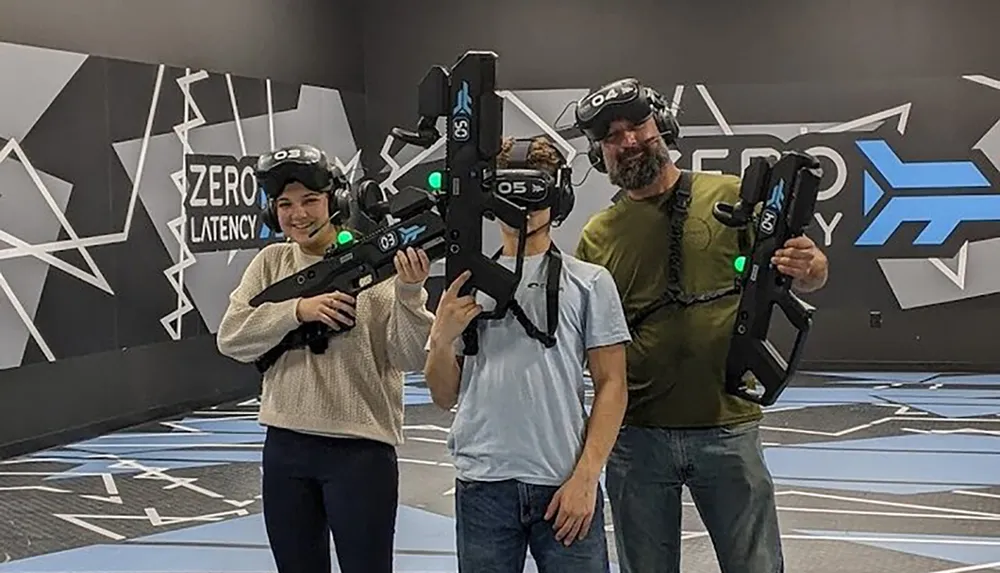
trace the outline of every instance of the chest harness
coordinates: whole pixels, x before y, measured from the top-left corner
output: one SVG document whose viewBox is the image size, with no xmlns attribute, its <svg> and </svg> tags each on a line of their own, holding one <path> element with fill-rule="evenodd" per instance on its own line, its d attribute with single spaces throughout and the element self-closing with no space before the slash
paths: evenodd
<svg viewBox="0 0 1000 573">
<path fill-rule="evenodd" d="M 669 228 L 668 271 L 666 292 L 646 306 L 626 317 L 629 330 L 634 332 L 641 324 L 656 312 L 671 305 L 677 305 L 684 307 L 713 301 L 739 293 L 738 276 L 732 286 L 702 293 L 693 294 L 685 293 L 680 282 L 684 265 L 683 256 L 683 243 L 684 229 L 689 212 L 691 188 L 691 173 L 682 169 L 680 177 L 670 196 L 664 203 L 662 208 L 669 214 Z M 740 251 L 744 251 L 749 242 L 745 228 L 738 231 Z M 621 199 L 620 193 L 612 200 L 616 202 Z"/>
</svg>

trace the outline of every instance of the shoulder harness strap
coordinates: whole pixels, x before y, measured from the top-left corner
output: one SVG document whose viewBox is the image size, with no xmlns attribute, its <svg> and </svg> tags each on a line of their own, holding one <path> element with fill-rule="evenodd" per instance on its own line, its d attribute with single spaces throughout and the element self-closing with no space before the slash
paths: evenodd
<svg viewBox="0 0 1000 573">
<path fill-rule="evenodd" d="M 559 312 L 559 293 L 563 262 L 561 251 L 551 243 L 546 255 L 547 262 L 546 275 L 546 330 L 542 331 L 532 322 L 516 299 L 510 301 L 508 308 L 525 330 L 529 337 L 541 341 L 546 348 L 552 348 L 556 343 L 556 331 L 558 326 Z M 478 338 L 475 324 L 480 319 L 476 319 L 463 333 L 464 355 L 474 355 L 478 353 Z M 493 255 L 494 260 L 498 259 L 502 252 L 502 248 Z M 500 319 L 502 315 L 489 317 L 489 319 Z"/>
<path fill-rule="evenodd" d="M 678 181 L 674 188 L 671 197 L 664 203 L 670 210 L 669 216 L 670 224 L 669 232 L 670 242 L 668 253 L 668 272 L 666 292 L 659 298 L 627 319 L 628 328 L 633 331 L 650 316 L 661 309 L 671 305 L 689 306 L 695 304 L 710 302 L 740 292 L 736 285 L 726 288 L 693 295 L 684 292 L 681 282 L 684 264 L 683 257 L 683 236 L 691 199 L 692 175 L 688 170 L 682 170 Z M 744 231 L 740 238 L 741 245 L 746 240 Z"/>
</svg>

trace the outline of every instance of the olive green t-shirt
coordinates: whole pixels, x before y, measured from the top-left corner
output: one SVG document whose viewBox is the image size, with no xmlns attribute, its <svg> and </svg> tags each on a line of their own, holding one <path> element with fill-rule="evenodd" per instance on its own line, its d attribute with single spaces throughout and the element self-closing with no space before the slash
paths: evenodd
<svg viewBox="0 0 1000 573">
<path fill-rule="evenodd" d="M 761 415 L 760 406 L 725 392 L 725 363 L 740 295 L 733 294 L 707 302 L 684 307 L 674 304 L 656 311 L 637 327 L 627 353 L 629 400 L 625 421 L 628 425 L 663 427 L 714 427 L 758 419 Z M 667 290 L 671 211 L 670 193 L 637 202 L 624 194 L 618 202 L 594 214 L 583 229 L 576 257 L 608 268 L 616 282 L 627 317 L 661 297 Z M 732 287 L 737 274 L 734 264 L 740 245 L 739 231 L 720 224 L 711 213 L 716 201 L 733 203 L 739 199 L 740 179 L 735 176 L 689 171 L 691 177 L 689 209 L 683 235 L 681 285 L 685 294 L 694 295 Z"/>
</svg>

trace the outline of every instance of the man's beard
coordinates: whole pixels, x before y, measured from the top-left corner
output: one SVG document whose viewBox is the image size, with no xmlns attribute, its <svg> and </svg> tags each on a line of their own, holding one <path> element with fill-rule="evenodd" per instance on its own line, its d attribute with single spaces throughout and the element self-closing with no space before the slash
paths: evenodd
<svg viewBox="0 0 1000 573">
<path fill-rule="evenodd" d="M 623 152 L 618 157 L 617 165 L 609 174 L 609 179 L 611 183 L 625 190 L 637 190 L 647 187 L 655 182 L 663 169 L 670 161 L 669 152 L 659 141 L 654 140 Z"/>
</svg>

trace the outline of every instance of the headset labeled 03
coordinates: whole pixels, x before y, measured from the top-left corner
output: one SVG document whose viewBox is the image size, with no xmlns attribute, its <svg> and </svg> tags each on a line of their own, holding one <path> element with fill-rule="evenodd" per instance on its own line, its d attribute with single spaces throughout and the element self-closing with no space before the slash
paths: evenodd
<svg viewBox="0 0 1000 573">
<path fill-rule="evenodd" d="M 514 140 L 510 153 L 507 167 L 496 171 L 496 193 L 531 212 L 551 207 L 551 225 L 557 226 L 567 219 L 576 203 L 572 185 L 572 169 L 565 157 L 553 143 L 551 147 L 559 154 L 560 163 L 554 175 L 547 172 L 530 166 L 528 160 L 533 138 L 520 138 Z"/>
<path fill-rule="evenodd" d="M 259 156 L 255 170 L 258 185 L 265 195 L 265 203 L 261 214 L 262 222 L 277 234 L 281 232 L 276 210 L 276 199 L 288 183 L 296 181 L 312 191 L 328 193 L 330 220 L 337 223 L 347 219 L 350 213 L 350 184 L 346 176 L 335 166 L 330 163 L 325 152 L 314 146 L 306 144 L 298 144 L 279 148 L 263 154 Z"/>
<path fill-rule="evenodd" d="M 624 78 L 607 84 L 588 94 L 578 101 L 575 113 L 577 125 L 589 140 L 589 146 L 587 155 L 593 168 L 602 173 L 607 173 L 601 148 L 601 142 L 608 134 L 612 120 L 623 119 L 637 125 L 652 117 L 660 134 L 668 147 L 674 146 L 679 136 L 680 127 L 665 98 L 654 89 L 643 85 L 635 78 Z"/>
</svg>

